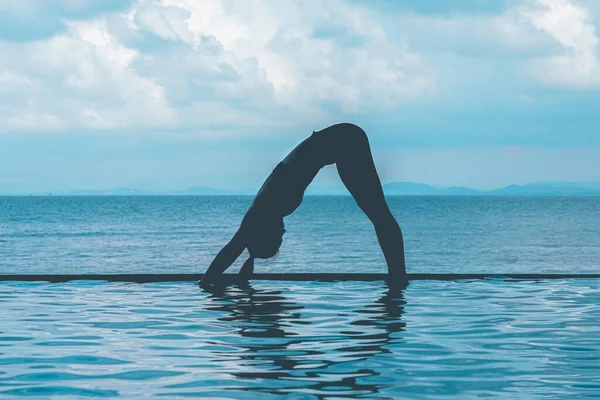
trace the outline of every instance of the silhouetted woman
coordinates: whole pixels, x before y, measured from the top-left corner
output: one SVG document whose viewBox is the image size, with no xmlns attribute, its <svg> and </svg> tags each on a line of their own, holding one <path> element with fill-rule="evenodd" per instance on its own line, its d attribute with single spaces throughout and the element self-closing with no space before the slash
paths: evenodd
<svg viewBox="0 0 600 400">
<path fill-rule="evenodd" d="M 373 224 L 388 267 L 390 281 L 401 283 L 406 280 L 403 238 L 399 225 L 388 208 L 373 160 L 367 135 L 360 127 L 349 123 L 340 123 L 316 132 L 296 146 L 274 169 L 261 187 L 233 237 L 219 252 L 207 270 L 201 282 L 201 286 L 221 283 L 220 276 L 240 255 L 247 248 L 250 255 L 240 270 L 241 278 L 249 279 L 253 272 L 255 258 L 268 259 L 276 254 L 282 242 L 282 237 L 285 232 L 283 218 L 291 213 L 301 204 L 305 190 L 322 167 L 335 163 L 341 180 Z"/>
</svg>

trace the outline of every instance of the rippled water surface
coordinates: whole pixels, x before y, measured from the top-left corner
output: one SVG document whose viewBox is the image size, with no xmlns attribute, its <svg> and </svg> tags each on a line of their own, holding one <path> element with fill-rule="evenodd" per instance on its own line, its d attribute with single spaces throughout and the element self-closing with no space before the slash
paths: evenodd
<svg viewBox="0 0 600 400">
<path fill-rule="evenodd" d="M 245 399 L 286 397 L 292 399 L 347 398 L 457 398 L 464 399 L 487 398 L 590 398 L 600 396 L 600 292 L 598 280 L 510 281 L 492 280 L 478 281 L 413 281 L 405 290 L 389 290 L 384 282 L 313 282 L 253 281 L 246 287 L 230 287 L 221 292 L 206 293 L 192 283 L 135 284 L 96 282 L 74 282 L 62 284 L 0 282 L 0 396 L 49 398 L 53 394 L 71 395 L 74 399 L 92 396 L 136 398 L 176 398 L 195 397 Z"/>
</svg>

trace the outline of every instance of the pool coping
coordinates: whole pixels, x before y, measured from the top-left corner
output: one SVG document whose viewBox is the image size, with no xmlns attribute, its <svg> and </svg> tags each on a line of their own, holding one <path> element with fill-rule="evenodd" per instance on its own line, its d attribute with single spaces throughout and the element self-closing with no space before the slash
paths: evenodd
<svg viewBox="0 0 600 400">
<path fill-rule="evenodd" d="M 148 283 L 159 282 L 184 282 L 201 280 L 204 274 L 68 274 L 34 275 L 0 274 L 0 281 L 25 281 L 29 282 L 42 281 L 57 283 L 70 281 L 87 280 L 117 282 Z M 444 281 L 467 280 L 496 279 L 539 280 L 562 279 L 600 279 L 600 274 L 485 274 L 407 274 L 407 280 L 437 280 Z M 310 281 L 322 281 L 326 282 L 343 281 L 375 281 L 388 280 L 388 274 L 384 273 L 255 273 L 250 280 Z M 240 279 L 239 274 L 224 274 L 223 278 L 228 281 L 235 281 Z"/>
</svg>

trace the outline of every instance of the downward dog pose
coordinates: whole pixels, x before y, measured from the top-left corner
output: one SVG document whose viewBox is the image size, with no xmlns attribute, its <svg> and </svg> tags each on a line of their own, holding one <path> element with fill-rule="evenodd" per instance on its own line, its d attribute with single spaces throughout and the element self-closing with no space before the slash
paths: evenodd
<svg viewBox="0 0 600 400">
<path fill-rule="evenodd" d="M 283 218 L 291 213 L 301 204 L 305 190 L 322 167 L 335 163 L 341 180 L 373 224 L 386 261 L 390 280 L 398 283 L 405 282 L 406 276 L 403 239 L 400 227 L 389 209 L 384 196 L 380 180 L 375 167 L 367 135 L 360 127 L 349 123 L 340 123 L 316 132 L 296 146 L 274 169 L 261 187 L 233 237 L 219 252 L 208 268 L 200 284 L 204 287 L 213 284 L 221 283 L 220 276 L 240 255 L 247 248 L 250 255 L 241 268 L 240 274 L 243 279 L 249 279 L 253 272 L 255 258 L 268 259 L 276 254 L 282 242 L 282 237 L 285 232 Z"/>
</svg>

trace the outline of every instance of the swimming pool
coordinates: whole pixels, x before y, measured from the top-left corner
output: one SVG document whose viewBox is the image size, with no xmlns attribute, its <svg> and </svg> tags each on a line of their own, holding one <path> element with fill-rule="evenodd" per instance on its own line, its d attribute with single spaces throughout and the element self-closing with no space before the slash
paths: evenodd
<svg viewBox="0 0 600 400">
<path fill-rule="evenodd" d="M 275 398 L 286 394 L 291 399 L 344 398 L 503 398 L 580 398 L 600 396 L 600 279 L 525 281 L 489 279 L 468 281 L 414 281 L 403 291 L 389 290 L 384 282 L 319 282 L 253 281 L 246 287 L 231 286 L 221 293 L 206 293 L 190 282 L 136 284 L 81 281 L 56 284 L 37 282 L 0 282 L 0 397 L 68 395 L 78 398 L 95 396 L 128 398 L 199 397 L 226 399 Z"/>
</svg>

